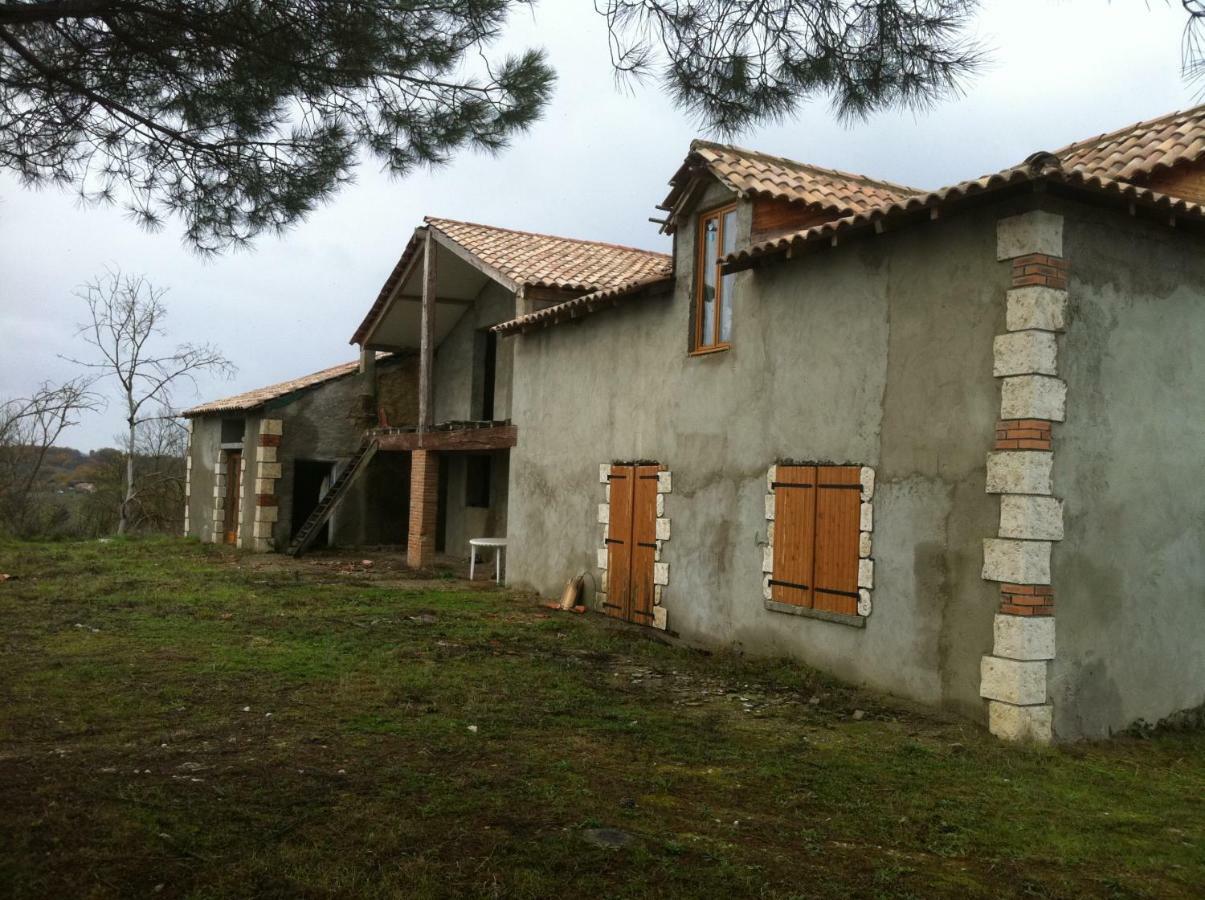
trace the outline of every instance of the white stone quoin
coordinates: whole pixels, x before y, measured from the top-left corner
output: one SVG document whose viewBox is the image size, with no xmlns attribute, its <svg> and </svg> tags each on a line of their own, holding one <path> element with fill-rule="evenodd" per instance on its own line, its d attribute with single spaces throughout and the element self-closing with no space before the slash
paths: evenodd
<svg viewBox="0 0 1205 900">
<path fill-rule="evenodd" d="M 994 617 L 994 635 L 993 654 L 997 657 L 1028 661 L 1053 659 L 1055 655 L 1055 619 L 1051 616 L 1021 616 L 998 614 Z"/>
<path fill-rule="evenodd" d="M 1066 290 L 1040 286 L 1028 286 L 1011 289 L 1007 295 L 1006 318 L 1006 326 L 1009 331 L 1036 329 L 1052 332 L 1060 332 L 1065 329 L 1068 294 Z"/>
<path fill-rule="evenodd" d="M 874 585 L 874 562 L 870 559 L 860 559 L 858 569 L 858 588 L 873 589 Z"/>
<path fill-rule="evenodd" d="M 873 468 L 865 466 L 860 469 L 861 500 L 867 502 L 871 500 L 873 496 L 875 483 L 875 472 Z"/>
<path fill-rule="evenodd" d="M 1001 419 L 1041 419 L 1061 422 L 1065 419 L 1066 384 L 1059 379 L 1043 375 L 1019 375 L 1003 378 L 1001 388 Z"/>
<path fill-rule="evenodd" d="M 1046 496 L 1003 494 L 1000 500 L 1000 513 L 999 536 L 1007 538 L 1060 541 L 1063 537 L 1063 502 L 1057 498 Z"/>
<path fill-rule="evenodd" d="M 1046 451 L 995 451 L 988 454 L 986 472 L 986 492 L 990 494 L 1018 494 L 1049 495 L 1052 491 L 1052 477 L 1053 453 Z"/>
<path fill-rule="evenodd" d="M 997 377 L 1031 374 L 1054 376 L 1057 372 L 1057 342 L 1054 334 L 1046 331 L 1026 330 L 995 336 L 993 347 L 993 375 Z"/>
<path fill-rule="evenodd" d="M 857 604 L 857 609 L 858 615 L 866 617 L 870 615 L 872 611 L 872 601 L 870 591 L 866 589 L 859 589 L 859 598 Z"/>
<path fill-rule="evenodd" d="M 984 557 L 982 576 L 985 580 L 1005 583 L 1045 585 L 1050 585 L 1051 542 L 989 538 L 984 541 Z"/>
<path fill-rule="evenodd" d="M 1040 744 L 1049 744 L 1052 739 L 1052 704 L 1021 706 L 995 701 L 988 701 L 990 732 L 1003 740 L 1019 742 L 1032 742 Z"/>
<path fill-rule="evenodd" d="M 999 220 L 997 224 L 997 257 L 1000 261 L 1034 253 L 1040 253 L 1061 258 L 1063 254 L 1063 216 L 1039 210 L 1036 210 Z"/>
<path fill-rule="evenodd" d="M 1046 680 L 1047 662 L 1014 660 L 993 656 L 983 656 L 981 662 L 981 680 L 980 693 L 981 697 L 1021 706 L 1042 704 L 1046 702 Z"/>
</svg>

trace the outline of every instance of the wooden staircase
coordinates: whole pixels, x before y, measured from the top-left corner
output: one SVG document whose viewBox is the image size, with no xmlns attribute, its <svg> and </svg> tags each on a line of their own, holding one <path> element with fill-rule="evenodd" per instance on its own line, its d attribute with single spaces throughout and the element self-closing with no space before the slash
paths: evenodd
<svg viewBox="0 0 1205 900">
<path fill-rule="evenodd" d="M 378 443 L 375 437 L 366 437 L 357 451 L 343 469 L 289 544 L 286 552 L 291 556 L 296 557 L 300 556 L 316 536 L 350 487 L 365 469 L 377 451 Z"/>
</svg>

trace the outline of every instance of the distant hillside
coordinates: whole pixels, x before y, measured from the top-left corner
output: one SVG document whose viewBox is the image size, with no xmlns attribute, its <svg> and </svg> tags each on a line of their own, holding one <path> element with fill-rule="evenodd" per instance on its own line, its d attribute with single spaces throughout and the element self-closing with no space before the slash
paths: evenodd
<svg viewBox="0 0 1205 900">
<path fill-rule="evenodd" d="M 115 463 L 119 463 L 121 456 L 120 451 L 112 448 L 104 448 L 86 453 L 69 447 L 53 447 L 48 450 L 41 472 L 40 480 L 53 486 L 65 487 L 78 482 L 95 482 L 103 479 L 103 473 L 111 471 Z"/>
</svg>

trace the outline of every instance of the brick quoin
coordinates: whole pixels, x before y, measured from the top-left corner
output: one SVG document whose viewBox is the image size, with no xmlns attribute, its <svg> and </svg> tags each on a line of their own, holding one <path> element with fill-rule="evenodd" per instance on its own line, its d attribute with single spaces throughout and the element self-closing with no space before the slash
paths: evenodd
<svg viewBox="0 0 1205 900">
<path fill-rule="evenodd" d="M 1041 286 L 1065 290 L 1067 286 L 1068 263 L 1062 258 L 1035 253 L 1017 257 L 1012 260 L 1012 287 Z"/>
<path fill-rule="evenodd" d="M 430 564 L 434 556 L 438 503 L 438 455 L 435 451 L 421 450 L 412 451 L 408 542 L 407 540 L 407 564 L 414 568 L 421 568 Z"/>
<path fill-rule="evenodd" d="M 265 493 L 257 494 L 256 505 L 262 507 L 278 506 L 278 499 L 275 494 Z"/>
<path fill-rule="evenodd" d="M 1000 612 L 1004 614 L 1022 616 L 1054 616 L 1054 593 L 1052 587 L 1045 585 L 1002 584 Z"/>
<path fill-rule="evenodd" d="M 258 445 L 262 447 L 280 447 L 282 435 L 261 434 L 258 438 Z"/>
<path fill-rule="evenodd" d="M 999 450 L 1052 450 L 1052 422 L 1045 420 L 1024 419 L 1020 420 L 1001 420 L 997 422 L 994 449 Z"/>
</svg>

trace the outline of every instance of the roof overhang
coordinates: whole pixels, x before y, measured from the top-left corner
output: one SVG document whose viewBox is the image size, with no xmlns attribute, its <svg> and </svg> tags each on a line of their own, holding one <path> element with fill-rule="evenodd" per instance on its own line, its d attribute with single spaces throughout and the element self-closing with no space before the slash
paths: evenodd
<svg viewBox="0 0 1205 900">
<path fill-rule="evenodd" d="M 1053 194 L 1064 194 L 1127 210 L 1133 216 L 1143 210 L 1174 226 L 1177 221 L 1205 223 L 1205 206 L 1114 179 L 1086 175 L 1079 170 L 1066 171 L 1051 163 L 1051 154 L 1034 154 L 1026 164 L 984 177 L 838 219 L 740 249 L 724 258 L 721 269 L 727 273 L 742 271 L 816 250 L 838 246 L 848 241 L 875 235 L 934 220 L 1012 194 L 1046 190 Z"/>
<path fill-rule="evenodd" d="M 615 306 L 639 296 L 651 297 L 669 293 L 675 280 L 672 274 L 630 281 L 626 284 L 584 295 L 493 326 L 490 330 L 496 334 L 507 335 L 526 332 L 581 318 L 599 310 Z"/>
<path fill-rule="evenodd" d="M 368 348 L 396 350 L 417 349 L 420 343 L 423 281 L 423 245 L 429 232 L 435 245 L 435 340 L 437 344 L 443 340 L 488 284 L 495 282 L 512 291 L 519 287 L 510 278 L 483 263 L 434 226 L 427 225 L 416 230 L 370 311 L 350 341 Z"/>
</svg>

